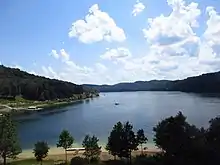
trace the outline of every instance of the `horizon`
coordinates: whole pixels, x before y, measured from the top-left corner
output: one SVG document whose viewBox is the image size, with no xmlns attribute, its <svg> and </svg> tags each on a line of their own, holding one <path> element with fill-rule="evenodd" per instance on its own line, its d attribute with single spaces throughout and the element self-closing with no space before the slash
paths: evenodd
<svg viewBox="0 0 220 165">
<path fill-rule="evenodd" d="M 130 83 L 130 84 L 138 82 L 144 82 L 159 81 L 180 81 L 184 80 L 188 78 L 191 78 L 201 76 L 207 74 L 217 73 L 220 72 L 220 71 L 215 71 L 217 72 L 213 72 L 205 73 L 193 76 L 190 76 L 183 79 L 177 79 L 173 80 L 165 79 L 159 79 L 145 80 L 147 81 L 143 80 L 132 81 L 128 82 L 130 81 L 119 82 L 114 84 L 90 84 L 86 83 L 82 84 L 75 84 L 78 85 L 87 85 L 102 86 L 112 86 L 120 84 L 125 84 Z M 47 76 L 35 75 L 34 73 L 30 73 L 26 71 L 22 70 L 19 68 L 15 68 L 8 66 L 6 66 L 2 64 L 0 66 L 1 66 L 12 69 L 18 69 L 23 72 L 27 72 L 28 74 L 32 74 L 36 76 L 40 76 L 44 78 L 46 78 L 58 80 L 67 82 L 72 83 L 74 82 L 72 82 L 63 80 L 54 78 L 46 77 Z"/>
<path fill-rule="evenodd" d="M 18 68 L 29 73 L 49 78 L 62 80 L 78 84 L 88 84 L 111 85 L 121 83 L 130 83 L 138 81 L 165 80 L 181 80 L 186 78 L 200 75 L 206 73 L 216 72 L 220 70 L 220 37 L 220 2 L 214 1 L 192 0 L 160 0 L 156 1 L 138 0 L 115 1 L 109 0 L 104 1 L 96 0 L 75 2 L 68 0 L 64 2 L 48 0 L 48 1 L 36 1 L 27 2 L 7 0 L 0 3 L 0 19 L 2 23 L 0 30 L 0 45 L 1 55 L 0 64 L 9 67 Z M 119 7 L 123 5 L 123 10 Z"/>
</svg>

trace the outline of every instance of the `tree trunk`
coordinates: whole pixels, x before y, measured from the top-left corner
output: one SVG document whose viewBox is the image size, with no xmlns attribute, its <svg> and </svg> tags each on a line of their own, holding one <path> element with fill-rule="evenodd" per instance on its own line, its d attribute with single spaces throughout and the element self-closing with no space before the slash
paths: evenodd
<svg viewBox="0 0 220 165">
<path fill-rule="evenodd" d="M 132 156 L 131 158 L 131 152 L 130 150 L 129 160 L 130 164 L 132 164 L 131 160 Z"/>
<path fill-rule="evenodd" d="M 42 160 L 41 161 L 40 160 L 41 164 L 42 165 Z"/>
<path fill-rule="evenodd" d="M 116 155 L 114 155 L 114 160 L 116 160 Z"/>
<path fill-rule="evenodd" d="M 3 165 L 6 165 L 6 156 L 7 155 L 3 154 Z"/>
<path fill-rule="evenodd" d="M 141 153 L 143 156 L 143 148 L 141 143 Z"/>
<path fill-rule="evenodd" d="M 65 148 L 65 153 L 66 163 L 67 165 L 67 152 Z"/>
</svg>

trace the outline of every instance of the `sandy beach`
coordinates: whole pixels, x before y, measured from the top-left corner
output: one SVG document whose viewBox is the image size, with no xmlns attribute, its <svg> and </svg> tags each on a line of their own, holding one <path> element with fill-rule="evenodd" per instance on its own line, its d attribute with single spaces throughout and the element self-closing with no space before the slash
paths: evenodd
<svg viewBox="0 0 220 165">
<path fill-rule="evenodd" d="M 50 147 L 50 148 L 47 159 L 60 160 L 66 159 L 65 158 L 65 154 L 64 149 L 55 147 Z M 28 150 L 23 150 L 21 154 L 18 155 L 18 159 L 25 159 L 34 158 L 33 150 L 31 149 L 26 149 Z M 102 146 L 102 151 L 100 156 L 101 160 L 106 160 L 113 159 L 113 156 L 108 153 L 108 151 L 106 151 Z M 72 157 L 77 156 L 83 156 L 83 151 L 81 151 L 77 153 L 74 151 L 68 151 L 68 159 L 70 160 Z M 160 150 L 156 148 L 150 148 L 145 150 L 144 149 L 144 154 L 154 154 L 160 152 Z M 140 150 L 132 152 L 132 155 L 137 155 L 141 154 L 141 151 Z"/>
</svg>

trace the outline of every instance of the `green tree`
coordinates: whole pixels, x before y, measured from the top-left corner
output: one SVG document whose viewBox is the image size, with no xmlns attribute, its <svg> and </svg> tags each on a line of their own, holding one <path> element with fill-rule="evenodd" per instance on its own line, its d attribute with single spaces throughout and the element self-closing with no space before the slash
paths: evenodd
<svg viewBox="0 0 220 165">
<path fill-rule="evenodd" d="M 131 161 L 131 155 L 132 151 L 137 150 L 138 143 L 136 137 L 136 136 L 133 130 L 133 126 L 128 122 L 127 122 L 123 124 L 120 122 L 118 122 L 113 128 L 112 132 L 110 134 L 106 148 L 113 156 L 117 156 L 116 155 L 121 158 L 124 157 L 130 159 L 130 163 Z"/>
<path fill-rule="evenodd" d="M 216 117 L 216 118 L 210 120 L 209 123 L 210 125 L 207 131 L 206 136 L 207 141 L 208 145 L 208 147 L 210 148 L 211 158 L 209 159 L 215 160 L 216 164 L 219 164 L 220 162 L 220 157 L 219 159 L 220 151 L 220 130 L 219 132 L 220 128 L 220 117 Z"/>
<path fill-rule="evenodd" d="M 144 133 L 144 130 L 143 129 L 139 129 L 137 132 L 137 138 L 136 136 L 137 140 L 137 142 L 140 146 L 141 144 L 141 152 L 143 155 L 143 144 L 147 143 L 148 140 Z"/>
<path fill-rule="evenodd" d="M 42 165 L 42 163 L 43 159 L 47 157 L 49 150 L 48 144 L 47 143 L 43 141 L 40 141 L 35 144 L 35 149 L 34 147 L 33 152 L 36 158 L 36 160 L 41 162 L 41 165 Z"/>
<path fill-rule="evenodd" d="M 5 165 L 6 163 L 6 158 L 13 158 L 20 153 L 21 153 L 21 149 L 18 142 L 18 138 L 15 124 L 14 123 L 12 120 L 11 116 L 9 114 L 5 114 L 5 115 L 0 116 L 0 152 L 1 156 L 3 159 L 3 164 Z"/>
<path fill-rule="evenodd" d="M 195 127 L 195 126 L 191 125 L 186 121 L 186 117 L 180 112 L 175 116 L 172 116 L 163 120 L 159 122 L 157 126 L 152 129 L 155 133 L 154 141 L 156 145 L 164 151 L 166 151 L 164 153 L 169 160 L 168 164 L 172 162 L 175 162 L 175 164 L 190 164 L 192 160 L 192 158 L 196 155 L 198 155 L 198 143 L 196 143 L 200 140 L 197 138 L 199 134 L 200 130 Z"/>
<path fill-rule="evenodd" d="M 71 135 L 67 130 L 63 130 L 60 135 L 59 138 L 57 145 L 57 147 L 61 147 L 65 150 L 65 154 L 66 162 L 67 164 L 67 153 L 66 149 L 71 147 L 74 141 L 74 139 Z"/>
<path fill-rule="evenodd" d="M 123 124 L 120 122 L 118 122 L 115 126 L 114 124 L 113 130 L 111 132 L 109 137 L 108 138 L 108 142 L 106 146 L 106 150 L 108 150 L 110 154 L 114 156 L 114 159 L 116 159 L 116 156 L 120 154 L 120 152 L 121 146 L 120 148 L 121 141 L 120 137 L 122 137 L 123 131 Z"/>
<path fill-rule="evenodd" d="M 90 162 L 93 158 L 94 160 L 99 158 L 101 151 L 101 147 L 99 147 L 98 143 L 99 139 L 95 136 L 93 135 L 91 138 L 90 135 L 86 135 L 83 141 L 82 145 L 85 149 L 85 150 L 84 154 L 89 161 Z"/>
<path fill-rule="evenodd" d="M 122 149 L 120 155 L 120 157 L 124 157 L 129 158 L 131 164 L 131 155 L 132 151 L 137 150 L 138 144 L 135 133 L 134 133 L 133 129 L 133 125 L 128 122 L 127 121 L 124 125 L 122 140 Z"/>
</svg>

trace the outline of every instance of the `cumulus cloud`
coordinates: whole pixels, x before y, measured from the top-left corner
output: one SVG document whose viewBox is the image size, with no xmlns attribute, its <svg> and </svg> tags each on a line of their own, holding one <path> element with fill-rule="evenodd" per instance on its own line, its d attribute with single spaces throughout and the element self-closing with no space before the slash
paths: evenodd
<svg viewBox="0 0 220 165">
<path fill-rule="evenodd" d="M 220 54 L 220 47 L 219 49 L 220 43 L 220 16 L 216 11 L 214 8 L 215 7 L 207 7 L 206 10 L 208 14 L 209 18 L 206 24 L 207 24 L 207 28 L 206 31 L 205 31 L 203 36 L 206 41 L 213 49 L 217 54 Z"/>
<path fill-rule="evenodd" d="M 145 9 L 145 5 L 141 2 L 139 0 L 137 1 L 136 2 L 136 3 L 133 7 L 132 15 L 135 16 L 136 16 L 140 13 Z"/>
<path fill-rule="evenodd" d="M 102 59 L 115 61 L 120 60 L 126 59 L 131 57 L 132 56 L 130 51 L 126 48 L 120 47 L 121 48 L 113 49 L 107 49 L 107 50 L 104 54 L 100 56 Z"/>
<path fill-rule="evenodd" d="M 52 56 L 57 59 L 59 58 L 59 55 L 56 50 L 52 50 L 50 54 Z"/>
<path fill-rule="evenodd" d="M 58 54 L 57 50 L 52 50 L 50 54 L 52 56 L 56 59 L 59 59 L 60 58 L 65 61 L 68 61 L 70 57 L 68 53 L 63 49 L 61 49 Z"/>
<path fill-rule="evenodd" d="M 65 60 L 69 60 L 69 54 L 63 49 L 61 49 L 60 52 L 61 58 L 62 56 Z"/>
<path fill-rule="evenodd" d="M 199 27 L 197 19 L 200 16 L 201 12 L 199 8 L 198 10 L 198 4 L 193 2 L 188 5 L 186 4 L 184 0 L 167 0 L 168 4 L 172 9 L 172 11 L 169 16 L 164 16 L 162 13 L 159 17 L 153 18 L 148 18 L 149 28 L 142 29 L 145 37 L 149 43 L 165 45 L 167 44 L 171 44 L 182 41 L 186 39 L 189 40 L 194 39 L 196 35 L 193 31 L 193 27 Z"/>
<path fill-rule="evenodd" d="M 87 43 L 92 43 L 104 40 L 110 42 L 114 41 L 121 42 L 125 40 L 126 38 L 125 34 L 123 29 L 117 26 L 113 18 L 110 17 L 109 14 L 100 10 L 98 4 L 94 4 L 89 10 L 89 14 L 85 16 L 85 20 L 78 20 L 72 23 L 72 27 L 70 29 L 69 33 L 69 37 L 74 37 L 78 38 L 80 42 Z"/>
<path fill-rule="evenodd" d="M 61 65 L 58 69 L 56 66 L 43 66 L 40 74 L 45 76 L 69 81 L 80 84 L 84 83 L 105 84 L 112 84 L 120 82 L 126 82 L 141 80 L 164 79 L 174 80 L 216 71 L 220 70 L 220 50 L 219 46 L 220 42 L 220 16 L 213 7 L 207 7 L 206 12 L 208 17 L 206 23 L 207 27 L 201 35 L 196 34 L 196 30 L 199 26 L 198 19 L 201 13 L 197 3 L 187 3 L 183 0 L 167 0 L 167 5 L 173 10 L 166 16 L 162 14 L 157 17 L 148 19 L 149 26 L 143 29 L 143 35 L 147 41 L 146 47 L 148 47 L 147 51 L 142 51 L 140 55 L 130 51 L 128 47 L 120 47 L 112 49 L 107 49 L 104 53 L 100 55 L 100 60 L 98 60 L 92 65 L 87 66 L 81 65 L 71 59 L 69 54 L 63 49 L 53 52 L 59 55 L 57 58 L 61 59 Z M 105 22 L 106 18 L 110 19 L 114 22 L 112 18 L 109 17 L 107 13 L 100 11 L 98 5 L 94 5 L 90 9 L 89 13 L 84 20 L 80 20 L 74 24 L 69 35 L 72 37 L 77 37 L 81 42 L 88 43 L 97 42 L 102 40 L 113 41 L 112 35 L 107 36 L 102 30 L 106 32 L 108 28 L 103 25 L 108 25 L 109 21 Z M 112 25 L 112 29 L 117 28 Z"/>
</svg>

